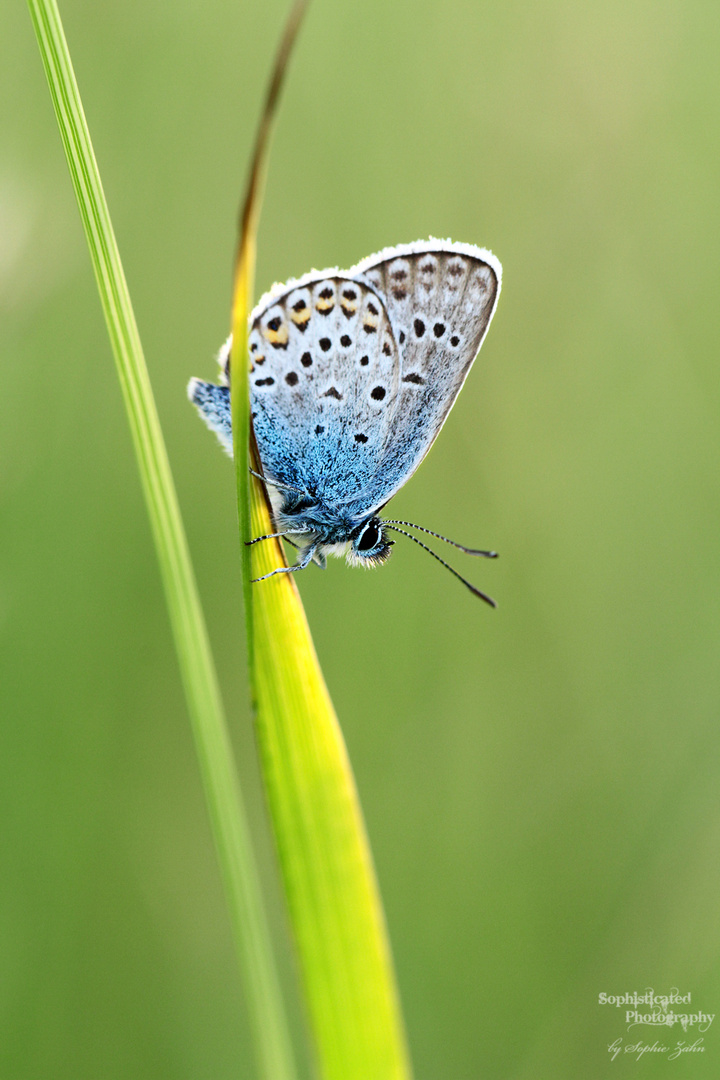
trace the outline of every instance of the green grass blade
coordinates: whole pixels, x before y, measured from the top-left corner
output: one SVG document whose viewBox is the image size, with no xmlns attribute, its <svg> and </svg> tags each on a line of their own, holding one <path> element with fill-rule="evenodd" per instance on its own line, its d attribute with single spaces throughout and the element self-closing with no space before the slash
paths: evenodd
<svg viewBox="0 0 720 1080">
<path fill-rule="evenodd" d="M 262 768 L 320 1070 L 325 1080 L 409 1080 L 410 1068 L 381 903 L 354 780 L 339 726 L 316 656 L 297 588 L 287 573 L 251 586 L 248 581 L 285 563 L 280 543 L 272 540 L 247 548 L 247 539 L 274 531 L 262 484 L 249 478 L 248 457 L 257 471 L 259 465 L 250 436 L 247 339 L 254 275 L 256 236 L 271 127 L 283 74 L 307 2 L 296 0 L 281 44 L 259 130 L 242 219 L 235 278 L 231 369 L 232 413 L 250 662 Z"/>
<path fill-rule="evenodd" d="M 212 658 L 170 469 L 132 307 L 57 7 L 54 0 L 28 0 L 31 14 L 86 235 L 121 384 L 158 557 L 216 843 L 230 909 L 237 949 L 245 978 L 250 1014 L 262 1076 L 268 1080 L 292 1080 L 295 1074 L 290 1045 L 240 790 L 235 769 Z"/>
<path fill-rule="evenodd" d="M 258 740 L 270 808 L 322 1075 L 328 1080 L 408 1080 L 410 1070 L 382 908 L 354 780 L 339 726 L 316 656 L 299 595 L 290 575 L 282 575 L 252 586 Z M 268 572 L 280 563 L 274 540 L 252 547 L 253 577 Z M 258 536 L 270 531 L 270 518 L 258 483 L 253 482 L 252 526 Z"/>
</svg>

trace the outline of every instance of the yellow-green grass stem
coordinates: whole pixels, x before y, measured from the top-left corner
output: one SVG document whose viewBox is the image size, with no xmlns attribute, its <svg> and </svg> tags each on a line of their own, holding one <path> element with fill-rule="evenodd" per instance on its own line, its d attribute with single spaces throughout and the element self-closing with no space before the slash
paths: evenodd
<svg viewBox="0 0 720 1080">
<path fill-rule="evenodd" d="M 410 1068 L 382 906 L 354 779 L 340 728 L 317 658 L 298 591 L 290 575 L 284 574 L 252 585 L 257 727 L 262 766 L 321 1074 L 327 1080 L 409 1080 Z M 267 541 L 252 547 L 252 576 L 261 576 L 279 565 L 276 541 Z M 271 532 L 271 521 L 259 482 L 253 481 L 251 520 L 255 536 Z"/>
</svg>

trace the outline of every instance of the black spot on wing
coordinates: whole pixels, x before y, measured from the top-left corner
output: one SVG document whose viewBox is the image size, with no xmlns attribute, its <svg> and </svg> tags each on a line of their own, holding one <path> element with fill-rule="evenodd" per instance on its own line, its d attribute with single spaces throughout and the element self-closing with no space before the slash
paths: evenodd
<svg viewBox="0 0 720 1080">
<path fill-rule="evenodd" d="M 315 310 L 321 315 L 327 317 L 334 308 L 335 304 L 334 291 L 330 285 L 327 285 L 319 291 L 315 305 Z"/>
<path fill-rule="evenodd" d="M 342 290 L 341 309 L 348 320 L 356 313 L 358 307 L 357 298 L 357 291 L 352 288 L 346 288 Z"/>
</svg>

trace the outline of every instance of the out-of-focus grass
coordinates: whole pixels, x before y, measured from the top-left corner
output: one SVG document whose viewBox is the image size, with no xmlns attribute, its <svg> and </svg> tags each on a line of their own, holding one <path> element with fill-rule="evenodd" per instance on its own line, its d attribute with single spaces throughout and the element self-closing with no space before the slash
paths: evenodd
<svg viewBox="0 0 720 1080">
<path fill-rule="evenodd" d="M 63 29 L 55 0 L 29 0 L 29 7 L 83 225 L 118 372 L 158 558 L 201 769 L 242 970 L 245 980 L 259 1069 L 266 1080 L 293 1080 L 295 1069 L 249 833 L 208 640 L 172 476 L 130 298 Z"/>
</svg>

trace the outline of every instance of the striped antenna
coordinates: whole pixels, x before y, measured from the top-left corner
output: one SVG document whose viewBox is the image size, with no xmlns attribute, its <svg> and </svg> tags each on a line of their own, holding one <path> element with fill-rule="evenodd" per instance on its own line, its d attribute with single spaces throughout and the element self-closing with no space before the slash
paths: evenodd
<svg viewBox="0 0 720 1080">
<path fill-rule="evenodd" d="M 473 585 L 438 555 L 428 546 L 410 533 L 383 520 L 382 525 L 411 539 L 439 562 L 466 586 L 472 593 L 480 598 L 492 607 L 496 609 L 497 605 L 493 599 Z M 469 553 L 476 554 L 488 554 L 483 552 L 476 552 L 471 550 Z"/>
<path fill-rule="evenodd" d="M 473 556 L 482 556 L 488 558 L 498 558 L 498 553 L 494 551 L 472 549 L 458 543 L 436 532 L 410 522 L 398 520 L 383 520 L 381 524 L 394 525 L 400 525 L 412 528 L 439 539 L 449 544 L 467 554 Z"/>
</svg>

